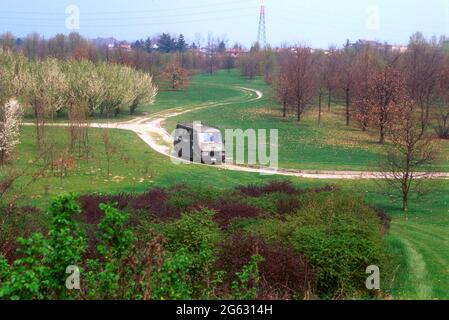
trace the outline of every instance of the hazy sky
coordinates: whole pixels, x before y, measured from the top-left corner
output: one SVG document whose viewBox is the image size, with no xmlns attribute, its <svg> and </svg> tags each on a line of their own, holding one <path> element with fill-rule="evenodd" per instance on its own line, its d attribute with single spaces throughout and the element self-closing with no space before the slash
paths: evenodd
<svg viewBox="0 0 449 320">
<path fill-rule="evenodd" d="M 111 36 L 126 40 L 134 40 L 163 32 L 183 33 L 190 42 L 196 40 L 196 33 L 202 33 L 204 42 L 209 32 L 217 36 L 225 36 L 231 43 L 238 42 L 248 45 L 257 40 L 257 34 L 259 15 L 259 0 L 34 0 L 0 0 L 0 32 L 10 31 L 19 36 L 23 36 L 35 30 L 48 37 L 58 33 L 69 33 L 71 28 L 76 27 L 76 10 L 67 26 L 66 19 L 70 16 L 66 12 L 67 6 L 74 5 L 80 10 L 79 30 L 74 30 L 90 38 Z M 422 31 L 427 38 L 433 35 L 449 34 L 449 0 L 266 0 L 267 39 L 270 44 L 278 45 L 283 42 L 308 44 L 314 47 L 326 47 L 330 44 L 342 45 L 346 40 L 369 39 L 386 41 L 399 44 L 407 42 L 410 35 L 416 31 Z"/>
</svg>

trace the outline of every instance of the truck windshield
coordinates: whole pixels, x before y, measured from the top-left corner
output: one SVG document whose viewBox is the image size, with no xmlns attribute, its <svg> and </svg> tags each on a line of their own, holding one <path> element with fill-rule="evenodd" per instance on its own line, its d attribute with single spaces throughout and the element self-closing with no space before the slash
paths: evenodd
<svg viewBox="0 0 449 320">
<path fill-rule="evenodd" d="M 219 132 L 207 132 L 203 133 L 200 133 L 199 136 L 201 143 L 220 143 L 222 142 L 221 135 Z"/>
</svg>

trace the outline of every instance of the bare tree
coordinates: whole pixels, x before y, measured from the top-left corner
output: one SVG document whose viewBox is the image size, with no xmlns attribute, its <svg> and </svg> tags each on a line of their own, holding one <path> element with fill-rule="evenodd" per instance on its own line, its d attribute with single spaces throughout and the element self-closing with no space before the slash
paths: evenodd
<svg viewBox="0 0 449 320">
<path fill-rule="evenodd" d="M 117 149 L 114 145 L 110 138 L 109 131 L 108 129 L 104 129 L 106 130 L 102 130 L 102 138 L 104 149 L 104 153 L 106 160 L 106 164 L 107 174 L 108 178 L 111 174 L 111 163 L 114 155 L 117 151 Z"/>
<path fill-rule="evenodd" d="M 291 84 L 292 95 L 296 109 L 298 122 L 300 122 L 302 115 L 304 112 L 307 104 L 314 98 L 316 91 L 315 61 L 316 59 L 309 48 L 303 47 L 297 47 L 292 49 L 288 56 L 288 60 L 290 65 L 290 69 L 287 75 Z"/>
<path fill-rule="evenodd" d="M 208 35 L 207 46 L 207 68 L 208 72 L 212 75 L 216 70 L 218 65 L 218 47 L 217 40 L 210 34 Z"/>
<path fill-rule="evenodd" d="M 444 139 L 449 139 L 449 66 L 447 66 L 441 70 L 441 74 L 438 83 L 436 91 L 436 105 L 438 106 L 437 125 L 435 128 L 435 130 L 439 138 Z"/>
<path fill-rule="evenodd" d="M 327 103 L 328 111 L 331 112 L 332 95 L 334 90 L 337 86 L 338 82 L 338 56 L 334 47 L 330 47 L 328 53 L 325 58 L 325 68 L 324 72 L 325 78 L 325 83 L 328 94 L 328 99 Z"/>
<path fill-rule="evenodd" d="M 328 65 L 329 61 L 328 60 L 328 56 L 321 51 L 318 51 L 315 53 L 316 57 L 316 78 L 318 89 L 318 125 L 322 124 L 321 123 L 322 113 L 323 100 L 326 88 L 328 88 L 329 84 Z M 329 104 L 328 107 L 329 109 Z"/>
<path fill-rule="evenodd" d="M 403 101 L 407 101 L 408 97 L 406 93 L 406 86 L 401 74 L 396 70 L 389 66 L 387 66 L 371 73 L 370 73 L 368 81 L 368 91 L 358 102 L 359 107 L 369 110 L 368 114 L 372 117 L 367 121 L 373 121 L 378 126 L 380 135 L 379 142 L 384 145 L 385 142 L 387 129 L 390 124 L 394 122 L 401 112 L 400 108 Z"/>
<path fill-rule="evenodd" d="M 373 76 L 379 71 L 380 67 L 379 57 L 377 56 L 376 52 L 366 47 L 362 52 L 358 54 L 354 62 L 356 70 L 356 74 L 355 75 L 356 81 L 354 93 L 354 116 L 361 128 L 365 132 L 372 121 L 373 116 L 372 102 L 371 96 L 369 97 L 372 86 L 376 81 L 373 81 Z"/>
<path fill-rule="evenodd" d="M 338 53 L 337 59 L 338 67 L 337 66 L 339 76 L 338 79 L 338 85 L 340 89 L 344 92 L 345 102 L 346 125 L 349 126 L 351 117 L 351 108 L 352 96 L 356 82 L 356 70 L 354 64 L 356 52 L 349 47 Z"/>
<path fill-rule="evenodd" d="M 283 110 L 283 118 L 287 118 L 287 110 L 288 108 L 292 103 L 291 89 L 289 80 L 286 74 L 285 73 L 281 73 L 276 79 L 274 83 L 274 87 L 276 95 L 276 99 L 282 104 Z"/>
<path fill-rule="evenodd" d="M 419 113 L 416 109 L 416 105 L 411 99 L 401 101 L 400 112 L 400 117 L 389 128 L 390 136 L 392 144 L 386 147 L 386 154 L 382 166 L 385 173 L 385 179 L 392 187 L 400 189 L 402 196 L 402 210 L 407 213 L 409 206 L 409 194 L 413 188 L 418 188 L 422 182 L 432 175 L 429 173 L 430 167 L 438 157 L 439 150 L 431 136 L 422 129 Z M 426 173 L 420 171 L 426 169 Z"/>
<path fill-rule="evenodd" d="M 410 97 L 416 101 L 420 108 L 421 114 L 421 125 L 423 129 L 428 127 L 429 123 L 430 111 L 433 102 L 432 98 L 436 88 L 441 70 L 443 67 L 445 57 L 443 53 L 436 43 L 427 42 L 421 33 L 415 33 L 410 39 L 409 49 L 403 56 L 401 62 L 404 74 L 405 74 Z"/>
<path fill-rule="evenodd" d="M 15 51 L 16 45 L 16 38 L 11 32 L 7 32 L 1 35 L 0 36 L 0 48 L 4 49 L 5 50 Z"/>
</svg>

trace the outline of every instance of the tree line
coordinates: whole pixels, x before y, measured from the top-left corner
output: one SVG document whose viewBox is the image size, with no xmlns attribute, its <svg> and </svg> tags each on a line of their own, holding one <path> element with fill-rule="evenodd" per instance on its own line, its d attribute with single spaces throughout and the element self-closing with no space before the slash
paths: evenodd
<svg viewBox="0 0 449 320">
<path fill-rule="evenodd" d="M 76 32 L 66 35 L 62 34 L 46 39 L 38 33 L 33 33 L 23 38 L 18 38 L 8 31 L 0 36 L 0 48 L 21 53 L 30 60 L 48 58 L 54 58 L 60 60 L 88 60 L 95 63 L 104 61 L 128 66 L 153 74 L 156 80 L 164 75 L 166 66 L 175 62 L 188 71 L 196 71 L 212 73 L 220 69 L 231 69 L 235 67 L 235 57 L 227 51 L 227 42 L 223 39 L 209 35 L 205 41 L 198 35 L 196 41 L 189 45 L 182 34 L 177 38 L 166 33 L 156 37 L 138 40 L 131 44 L 132 50 L 122 47 L 120 41 L 115 48 L 110 48 L 105 43 L 101 44 L 85 38 Z M 236 43 L 235 47 L 240 48 Z"/>
</svg>

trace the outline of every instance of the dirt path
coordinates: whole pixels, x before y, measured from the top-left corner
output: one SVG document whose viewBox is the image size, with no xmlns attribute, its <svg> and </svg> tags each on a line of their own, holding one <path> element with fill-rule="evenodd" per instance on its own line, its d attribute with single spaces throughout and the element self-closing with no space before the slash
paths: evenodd
<svg viewBox="0 0 449 320">
<path fill-rule="evenodd" d="M 236 101 L 224 101 L 222 102 L 212 102 L 206 103 L 190 108 L 177 108 L 166 110 L 144 117 L 137 118 L 129 121 L 112 123 L 92 123 L 88 125 L 93 128 L 112 129 L 117 129 L 133 131 L 150 147 L 157 152 L 171 158 L 175 158 L 171 155 L 172 137 L 161 125 L 168 119 L 184 114 L 207 108 L 212 108 L 236 103 Z M 385 177 L 385 174 L 378 172 L 344 171 L 325 171 L 297 170 L 279 169 L 275 171 L 268 169 L 258 168 L 229 164 L 207 166 L 211 167 L 242 172 L 257 173 L 265 175 L 276 175 L 312 179 L 327 179 L 350 180 L 373 179 L 381 179 Z M 263 98 L 263 93 L 260 91 L 243 87 L 234 87 L 245 93 L 249 97 L 240 103 L 256 101 Z M 433 173 L 432 176 L 422 176 L 428 178 L 449 179 L 449 173 Z M 65 123 L 50 125 L 54 126 L 69 126 Z M 30 123 L 26 123 L 23 125 L 35 125 Z M 195 166 L 201 164 L 191 164 Z"/>
</svg>

